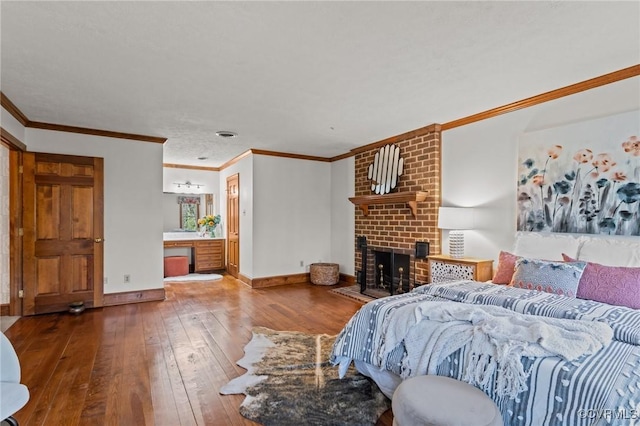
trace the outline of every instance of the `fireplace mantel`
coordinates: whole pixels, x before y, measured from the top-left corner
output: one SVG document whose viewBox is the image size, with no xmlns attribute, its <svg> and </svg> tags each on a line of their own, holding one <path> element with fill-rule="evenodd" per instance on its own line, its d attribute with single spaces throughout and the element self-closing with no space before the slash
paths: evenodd
<svg viewBox="0 0 640 426">
<path fill-rule="evenodd" d="M 411 192 L 404 192 L 390 193 L 382 195 L 370 195 L 351 197 L 349 199 L 352 203 L 360 208 L 366 217 L 368 214 L 368 206 L 378 204 L 387 204 L 406 203 L 410 209 L 414 218 L 417 216 L 417 203 L 425 200 L 427 196 L 427 192 L 423 191 L 413 191 Z"/>
</svg>

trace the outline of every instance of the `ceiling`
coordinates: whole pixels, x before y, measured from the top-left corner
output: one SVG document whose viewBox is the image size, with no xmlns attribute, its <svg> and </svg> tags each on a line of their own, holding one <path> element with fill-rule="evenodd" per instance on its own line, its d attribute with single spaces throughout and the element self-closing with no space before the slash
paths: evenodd
<svg viewBox="0 0 640 426">
<path fill-rule="evenodd" d="M 217 167 L 250 148 L 326 157 L 344 154 L 351 149 L 434 123 L 444 123 L 640 63 L 640 2 L 243 2 L 136 2 L 120 1 L 98 2 L 20 2 L 0 1 L 1 37 L 0 90 L 32 121 L 164 137 L 164 163 Z M 222 139 L 214 134 L 221 129 L 239 133 L 235 139 Z"/>
</svg>

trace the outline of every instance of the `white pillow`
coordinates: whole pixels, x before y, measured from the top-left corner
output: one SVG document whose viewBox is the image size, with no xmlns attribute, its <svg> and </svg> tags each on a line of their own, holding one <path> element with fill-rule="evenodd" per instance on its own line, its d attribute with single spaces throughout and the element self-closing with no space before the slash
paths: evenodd
<svg viewBox="0 0 640 426">
<path fill-rule="evenodd" d="M 562 252 L 574 258 L 577 258 L 579 246 L 581 242 L 578 235 L 568 234 L 529 232 L 517 232 L 513 252 L 516 256 L 556 261 L 563 261 Z M 568 254 L 573 252 L 575 256 Z"/>
<path fill-rule="evenodd" d="M 584 261 L 593 262 L 608 266 L 635 267 L 640 267 L 640 239 L 637 241 L 631 241 L 620 239 L 608 239 L 584 236 L 578 255 L 577 259 Z"/>
</svg>

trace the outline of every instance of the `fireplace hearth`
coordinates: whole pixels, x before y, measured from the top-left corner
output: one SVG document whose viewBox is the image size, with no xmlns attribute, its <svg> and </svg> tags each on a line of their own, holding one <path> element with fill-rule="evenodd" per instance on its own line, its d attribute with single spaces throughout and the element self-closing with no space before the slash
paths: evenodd
<svg viewBox="0 0 640 426">
<path fill-rule="evenodd" d="M 385 247 L 380 247 L 362 246 L 363 269 L 359 275 L 359 280 L 361 293 L 376 298 L 408 292 L 412 290 L 414 286 L 414 254 L 412 250 L 397 249 Z"/>
</svg>

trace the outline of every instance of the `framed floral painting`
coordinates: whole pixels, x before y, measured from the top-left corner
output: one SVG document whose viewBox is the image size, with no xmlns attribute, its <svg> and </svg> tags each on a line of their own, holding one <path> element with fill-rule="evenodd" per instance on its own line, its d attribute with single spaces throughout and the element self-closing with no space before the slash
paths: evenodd
<svg viewBox="0 0 640 426">
<path fill-rule="evenodd" d="M 520 137 L 517 200 L 517 228 L 521 231 L 537 231 L 640 236 L 640 111 L 636 110 L 606 117 L 528 133 Z"/>
</svg>

